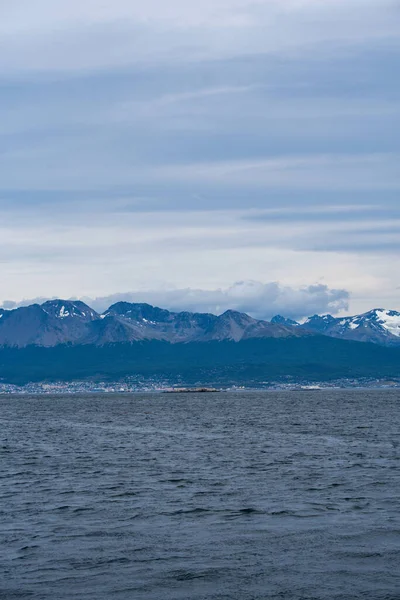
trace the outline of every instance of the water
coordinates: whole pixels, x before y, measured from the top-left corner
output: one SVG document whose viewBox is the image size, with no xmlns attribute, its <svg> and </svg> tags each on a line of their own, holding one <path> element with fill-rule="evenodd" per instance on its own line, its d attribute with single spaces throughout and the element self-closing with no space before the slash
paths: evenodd
<svg viewBox="0 0 400 600">
<path fill-rule="evenodd" d="M 90 397 L 0 397 L 1 451 L 0 474 L 0 599 L 29 598 L 44 600 L 166 600 L 353 599 L 392 600 L 400 598 L 400 410 L 400 391 L 309 392 L 177 395 L 135 395 Z"/>
</svg>

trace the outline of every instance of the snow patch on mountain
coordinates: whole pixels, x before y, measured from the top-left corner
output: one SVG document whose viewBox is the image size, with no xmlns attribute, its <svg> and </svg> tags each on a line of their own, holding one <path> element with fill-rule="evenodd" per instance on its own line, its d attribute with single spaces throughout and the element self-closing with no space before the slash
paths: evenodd
<svg viewBox="0 0 400 600">
<path fill-rule="evenodd" d="M 65 308 L 65 306 L 62 306 L 59 313 L 59 318 L 64 318 L 69 316 L 71 314 Z"/>
<path fill-rule="evenodd" d="M 378 310 L 376 310 L 376 314 L 379 324 L 383 327 L 393 335 L 400 338 L 400 313 L 393 311 Z"/>
<path fill-rule="evenodd" d="M 316 332 L 333 337 L 352 340 L 376 343 L 386 345 L 400 344 L 400 312 L 378 308 L 362 314 L 348 317 L 335 318 L 331 315 L 315 315 L 307 319 L 301 326 Z"/>
</svg>

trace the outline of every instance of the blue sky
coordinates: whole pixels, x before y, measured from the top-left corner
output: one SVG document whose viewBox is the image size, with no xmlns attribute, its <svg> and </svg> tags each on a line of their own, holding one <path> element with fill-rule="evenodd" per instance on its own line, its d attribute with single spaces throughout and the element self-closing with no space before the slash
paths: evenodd
<svg viewBox="0 0 400 600">
<path fill-rule="evenodd" d="M 210 0 L 197 3 L 180 0 L 127 1 L 71 0 L 67 3 L 16 0 L 0 4 L 0 211 L 0 302 L 53 296 L 100 298 L 99 306 L 118 296 L 170 306 L 219 312 L 231 306 L 265 318 L 279 311 L 299 318 L 315 312 L 358 312 L 377 306 L 400 309 L 400 276 L 396 267 L 400 249 L 400 100 L 400 2 L 392 0 Z"/>
</svg>

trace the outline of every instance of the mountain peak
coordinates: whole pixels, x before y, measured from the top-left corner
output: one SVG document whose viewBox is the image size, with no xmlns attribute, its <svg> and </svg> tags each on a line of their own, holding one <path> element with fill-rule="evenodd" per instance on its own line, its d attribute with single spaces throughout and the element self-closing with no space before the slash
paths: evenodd
<svg viewBox="0 0 400 600">
<path fill-rule="evenodd" d="M 371 342 L 386 345 L 394 345 L 399 343 L 400 333 L 400 313 L 394 310 L 388 310 L 381 308 L 375 308 L 365 313 L 353 316 L 336 318 L 331 315 L 315 315 L 307 320 L 302 326 L 318 333 L 322 333 L 329 336 L 358 341 Z"/>
<path fill-rule="evenodd" d="M 373 309 L 373 313 L 377 323 L 392 335 L 400 338 L 400 312 L 393 310 L 377 309 Z"/>
<path fill-rule="evenodd" d="M 121 301 L 110 306 L 103 314 L 103 316 L 108 316 L 112 315 L 136 321 L 140 320 L 145 322 L 150 321 L 155 322 L 164 322 L 170 319 L 171 314 L 168 310 L 159 308 L 146 303 L 130 303 Z"/>
<path fill-rule="evenodd" d="M 224 320 L 228 319 L 232 319 L 236 321 L 251 321 L 255 320 L 246 313 L 241 312 L 231 309 L 229 309 L 222 313 L 218 318 Z"/>
<path fill-rule="evenodd" d="M 33 345 L 54 347 L 59 344 L 92 344 L 100 346 L 111 343 L 130 343 L 140 340 L 157 340 L 173 343 L 203 342 L 229 340 L 239 341 L 257 338 L 275 338 L 312 336 L 316 334 L 361 342 L 370 342 L 388 346 L 400 344 L 400 312 L 377 308 L 363 314 L 346 317 L 335 317 L 329 314 L 312 316 L 302 324 L 277 314 L 270 322 L 256 319 L 245 313 L 231 309 L 218 316 L 208 313 L 174 312 L 144 303 L 117 302 L 101 315 L 83 302 L 76 300 L 53 299 L 43 303 L 7 310 L 0 307 L 0 346 L 23 347 Z"/>
<path fill-rule="evenodd" d="M 284 325 L 287 326 L 298 327 L 300 324 L 296 321 L 289 318 L 286 318 L 281 315 L 276 315 L 271 319 L 271 323 L 274 324 Z"/>
<path fill-rule="evenodd" d="M 88 320 L 99 318 L 98 314 L 86 304 L 80 301 L 75 301 L 59 299 L 55 299 L 47 301 L 41 305 L 41 308 L 48 314 L 58 319 L 77 318 Z"/>
<path fill-rule="evenodd" d="M 302 327 L 310 329 L 318 333 L 325 333 L 336 321 L 335 317 L 329 314 L 321 315 L 316 314 L 307 319 L 302 326 Z"/>
<path fill-rule="evenodd" d="M 308 318 L 307 321 L 314 321 L 312 320 L 318 321 L 331 322 L 335 320 L 335 319 L 336 318 L 329 314 L 320 315 L 318 314 L 314 314 L 314 315 Z"/>
</svg>

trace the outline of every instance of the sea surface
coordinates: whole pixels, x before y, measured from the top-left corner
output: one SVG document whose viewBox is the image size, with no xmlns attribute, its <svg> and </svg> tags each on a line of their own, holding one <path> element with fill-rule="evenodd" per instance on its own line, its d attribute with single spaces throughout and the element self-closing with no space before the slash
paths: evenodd
<svg viewBox="0 0 400 600">
<path fill-rule="evenodd" d="M 0 397 L 0 598 L 51 600 L 259 600 L 264 599 L 297 600 L 400 600 L 400 391 L 350 391 L 272 392 L 201 394 L 157 394 L 82 396 Z"/>
</svg>

